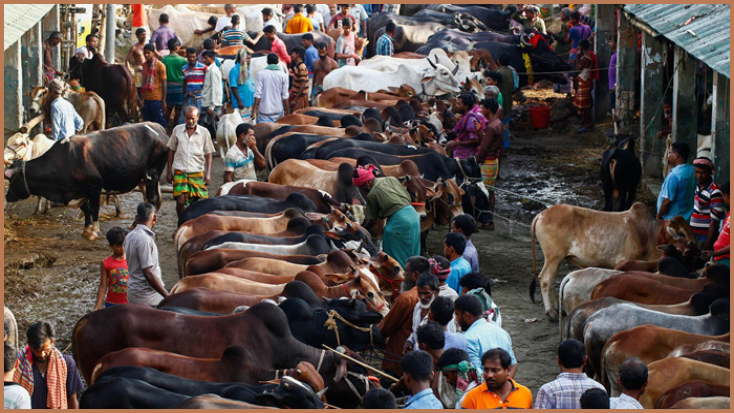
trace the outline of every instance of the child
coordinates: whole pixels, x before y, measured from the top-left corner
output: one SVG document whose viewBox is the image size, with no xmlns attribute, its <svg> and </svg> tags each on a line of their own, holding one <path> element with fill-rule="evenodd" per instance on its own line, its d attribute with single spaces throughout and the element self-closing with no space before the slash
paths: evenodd
<svg viewBox="0 0 734 413">
<path fill-rule="evenodd" d="M 119 227 L 113 227 L 108 231 L 106 235 L 112 254 L 101 262 L 101 279 L 94 311 L 100 310 L 104 298 L 105 308 L 128 303 L 127 296 L 127 291 L 129 279 L 128 268 L 123 243 L 126 236 L 126 231 Z"/>
</svg>

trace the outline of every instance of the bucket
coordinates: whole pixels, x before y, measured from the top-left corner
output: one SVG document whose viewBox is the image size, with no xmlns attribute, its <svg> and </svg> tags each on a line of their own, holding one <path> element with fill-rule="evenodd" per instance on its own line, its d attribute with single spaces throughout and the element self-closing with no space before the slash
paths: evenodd
<svg viewBox="0 0 734 413">
<path fill-rule="evenodd" d="M 550 106 L 538 106 L 536 107 L 530 107 L 529 109 L 531 124 L 533 128 L 538 129 L 544 129 L 549 127 L 550 114 L 551 110 Z"/>
</svg>

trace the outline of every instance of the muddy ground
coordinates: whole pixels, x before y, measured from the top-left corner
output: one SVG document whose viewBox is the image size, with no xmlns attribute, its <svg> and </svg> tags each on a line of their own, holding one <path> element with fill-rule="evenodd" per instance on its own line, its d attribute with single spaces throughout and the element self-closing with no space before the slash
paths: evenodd
<svg viewBox="0 0 734 413">
<path fill-rule="evenodd" d="M 496 231 L 480 231 L 471 238 L 479 251 L 481 270 L 492 279 L 493 296 L 503 313 L 503 326 L 512 336 L 515 353 L 520 364 L 516 379 L 536 393 L 541 385 L 553 379 L 559 373 L 554 352 L 559 342 L 558 325 L 547 321 L 543 316 L 542 299 L 538 291 L 535 305 L 529 298 L 528 289 L 532 276 L 532 262 L 529 226 L 534 216 L 546 207 L 560 202 L 598 209 L 603 205 L 598 169 L 602 151 L 608 140 L 604 133 L 611 125 L 598 125 L 595 133 L 584 135 L 574 134 L 576 126 L 565 123 L 553 130 L 531 130 L 525 121 L 514 128 L 510 148 L 502 162 L 498 184 Z M 15 312 L 21 333 L 32 322 L 43 319 L 53 323 L 57 332 L 57 347 L 69 352 L 71 332 L 76 322 L 93 309 L 100 276 L 100 263 L 110 252 L 104 237 L 92 243 L 81 238 L 82 226 L 77 209 L 54 208 L 43 218 L 30 217 L 35 207 L 35 200 L 28 200 L 8 206 L 5 222 L 5 304 Z M 165 284 L 169 289 L 178 280 L 172 235 L 176 227 L 175 205 L 170 194 L 164 194 L 164 201 L 155 229 Z M 103 233 L 113 226 L 130 227 L 136 204 L 143 198 L 140 193 L 122 196 L 123 217 L 115 219 L 113 207 L 103 207 L 101 227 Z M 429 253 L 440 253 L 443 237 L 448 228 L 439 228 L 430 232 L 428 243 Z M 212 194 L 217 190 L 222 180 L 222 159 L 214 158 Z M 644 189 L 639 197 L 651 205 L 650 192 Z M 560 273 L 565 274 L 573 269 L 563 264 Z M 543 264 L 539 256 L 538 271 Z"/>
</svg>

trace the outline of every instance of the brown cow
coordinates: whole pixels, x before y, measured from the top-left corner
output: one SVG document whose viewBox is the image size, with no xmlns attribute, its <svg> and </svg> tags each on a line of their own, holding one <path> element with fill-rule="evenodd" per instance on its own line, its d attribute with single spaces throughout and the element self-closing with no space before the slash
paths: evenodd
<svg viewBox="0 0 734 413">
<path fill-rule="evenodd" d="M 300 114 L 291 114 L 285 116 L 281 118 L 275 122 L 276 124 L 287 125 L 315 125 L 318 121 L 317 117 Z"/>
<path fill-rule="evenodd" d="M 540 279 L 541 288 L 546 314 L 550 320 L 557 321 L 558 296 L 555 288 L 559 265 L 564 259 L 572 264 L 582 268 L 594 266 L 605 268 L 612 268 L 619 262 L 626 259 L 636 259 L 649 260 L 659 258 L 663 253 L 655 247 L 664 244 L 689 245 L 695 242 L 693 235 L 687 222 L 680 216 L 660 222 L 650 215 L 645 205 L 637 202 L 628 211 L 616 213 L 596 211 L 571 205 L 555 205 L 540 213 L 534 218 L 531 229 L 531 234 L 533 257 L 533 279 L 530 286 L 530 295 L 533 302 L 537 279 Z M 538 276 L 535 265 L 535 240 L 536 236 L 546 260 Z"/>
<path fill-rule="evenodd" d="M 730 410 L 730 397 L 720 396 L 716 397 L 691 397 L 683 399 L 671 407 L 671 409 L 693 409 L 697 410 L 702 409 L 711 409 Z"/>
<path fill-rule="evenodd" d="M 648 364 L 649 374 L 648 384 L 645 391 L 639 399 L 640 404 L 646 409 L 650 409 L 654 408 L 657 402 L 665 392 L 689 381 L 698 380 L 705 381 L 717 385 L 730 386 L 730 370 L 691 359 L 678 357 L 669 357 Z"/>
<path fill-rule="evenodd" d="M 334 172 L 325 171 L 312 165 L 304 160 L 292 159 L 288 159 L 276 166 L 271 172 L 268 178 L 268 182 L 277 184 L 308 187 L 324 191 L 330 194 L 339 202 L 346 202 L 351 203 L 364 204 L 364 199 L 357 188 L 352 181 L 353 166 L 346 164 L 340 165 L 339 170 Z"/>
<path fill-rule="evenodd" d="M 66 98 L 72 105 L 84 122 L 84 126 L 79 133 L 84 135 L 93 125 L 93 130 L 104 130 L 106 127 L 106 122 L 105 103 L 96 92 L 77 92 L 68 88 Z M 50 103 L 47 98 L 48 89 L 45 87 L 33 87 L 30 98 L 32 102 L 29 110 L 31 118 L 41 114 L 41 109 L 46 114 L 46 120 L 50 125 Z"/>
<path fill-rule="evenodd" d="M 203 288 L 196 288 L 180 293 L 170 295 L 159 303 L 158 308 L 169 307 L 178 307 L 187 308 L 199 311 L 221 314 L 232 314 L 237 307 L 245 306 L 250 307 L 261 302 L 264 298 L 247 294 L 242 294 L 226 291 L 220 291 Z"/>
<path fill-rule="evenodd" d="M 192 255 L 184 265 L 184 275 L 198 275 L 209 272 L 212 272 L 224 267 L 231 262 L 237 261 L 246 258 L 254 257 L 271 258 L 300 264 L 313 265 L 323 262 L 323 258 L 303 255 L 295 255 L 283 256 L 261 252 L 230 249 L 215 249 L 213 250 L 199 251 Z"/>
<path fill-rule="evenodd" d="M 245 195 L 256 195 L 269 198 L 285 200 L 290 193 L 298 192 L 305 195 L 315 203 L 318 212 L 328 214 L 334 208 L 346 213 L 346 209 L 327 194 L 322 191 L 307 187 L 303 187 L 283 185 L 277 185 L 266 182 L 249 181 L 236 183 L 228 188 L 226 192 L 216 196 L 232 194 Z"/>
<path fill-rule="evenodd" d="M 282 260 L 277 258 L 273 259 L 269 258 L 255 257 L 250 257 L 228 263 L 224 268 L 238 268 L 278 275 L 295 276 L 300 272 L 309 268 L 309 264 L 299 264 Z M 352 267 L 357 265 L 344 251 L 338 250 L 330 252 L 326 257 L 326 260 L 322 263 L 315 265 L 321 268 L 327 273 L 343 273 L 348 271 Z"/>
<path fill-rule="evenodd" d="M 700 380 L 693 380 L 670 389 L 663 393 L 657 401 L 655 405 L 655 409 L 668 409 L 685 399 L 692 397 L 699 398 L 704 398 L 722 396 L 729 397 L 730 393 L 730 386 L 717 385 Z"/>
<path fill-rule="evenodd" d="M 205 409 L 278 409 L 275 407 L 260 406 L 240 401 L 237 401 L 221 397 L 215 394 L 206 394 L 190 398 L 178 405 L 172 407 L 172 409 L 185 410 L 190 410 L 194 409 L 198 410 Z"/>
<path fill-rule="evenodd" d="M 612 397 L 621 393 L 617 380 L 619 373 L 619 367 L 623 362 L 632 357 L 638 357 L 647 364 L 666 357 L 678 347 L 689 344 L 698 344 L 710 341 L 730 342 L 729 333 L 717 336 L 698 335 L 651 325 L 645 325 L 619 332 L 610 338 L 605 345 L 602 353 L 600 382 L 612 391 Z"/>
<path fill-rule="evenodd" d="M 684 357 L 729 369 L 730 367 L 730 354 L 728 351 L 726 352 L 711 350 L 701 350 L 703 351 L 698 351 L 681 355 L 680 357 Z"/>
<path fill-rule="evenodd" d="M 671 286 L 661 283 L 657 281 L 633 275 L 621 274 L 612 277 L 602 282 L 593 289 L 592 294 L 592 299 L 607 297 L 613 297 L 637 303 L 648 304 L 676 304 L 689 300 L 693 294 L 699 291 L 704 291 L 715 296 L 719 296 L 720 289 L 716 284 L 710 283 L 699 289 L 688 289 Z"/>
</svg>

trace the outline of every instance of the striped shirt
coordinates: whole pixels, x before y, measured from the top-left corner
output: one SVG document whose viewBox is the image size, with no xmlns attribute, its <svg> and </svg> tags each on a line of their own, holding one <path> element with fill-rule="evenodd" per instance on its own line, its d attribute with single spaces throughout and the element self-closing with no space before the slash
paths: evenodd
<svg viewBox="0 0 734 413">
<path fill-rule="evenodd" d="M 226 45 L 230 46 L 237 45 L 243 45 L 245 40 L 250 40 L 249 35 L 244 31 L 240 29 L 234 29 L 234 28 L 224 32 L 222 35 L 222 39 Z"/>
<path fill-rule="evenodd" d="M 31 396 L 31 405 L 33 409 L 47 409 L 47 397 L 48 391 L 46 374 L 42 374 L 35 363 L 32 365 L 34 381 L 33 393 Z M 79 394 L 84 387 L 75 361 L 71 355 L 62 355 L 67 367 L 66 390 L 68 395 Z"/>
<path fill-rule="evenodd" d="M 690 222 L 691 229 L 697 241 L 701 242 L 707 240 L 710 225 L 712 220 L 718 223 L 724 218 L 723 201 L 723 196 L 717 184 L 712 180 L 703 187 L 697 186 L 694 202 L 694 210 Z"/>
<path fill-rule="evenodd" d="M 385 33 L 378 39 L 376 43 L 376 47 L 375 51 L 376 55 L 391 56 L 394 54 L 394 47 L 392 39 L 389 34 Z"/>
<path fill-rule="evenodd" d="M 308 93 L 308 74 L 309 72 L 305 62 L 299 62 L 293 69 L 293 75 L 291 91 L 294 95 L 302 85 L 306 85 L 305 86 L 303 93 Z"/>
<path fill-rule="evenodd" d="M 567 373 L 565 372 L 558 375 L 556 380 L 545 384 L 539 389 L 534 406 L 535 409 L 581 409 L 580 398 L 586 390 L 593 388 L 606 389 L 599 383 L 590 378 L 583 373 Z"/>
<path fill-rule="evenodd" d="M 206 68 L 204 64 L 197 62 L 193 68 L 190 67 L 190 63 L 183 66 L 183 75 L 184 81 L 186 85 L 185 93 L 194 92 L 197 97 L 201 97 L 201 90 L 203 86 L 205 76 Z"/>
</svg>

